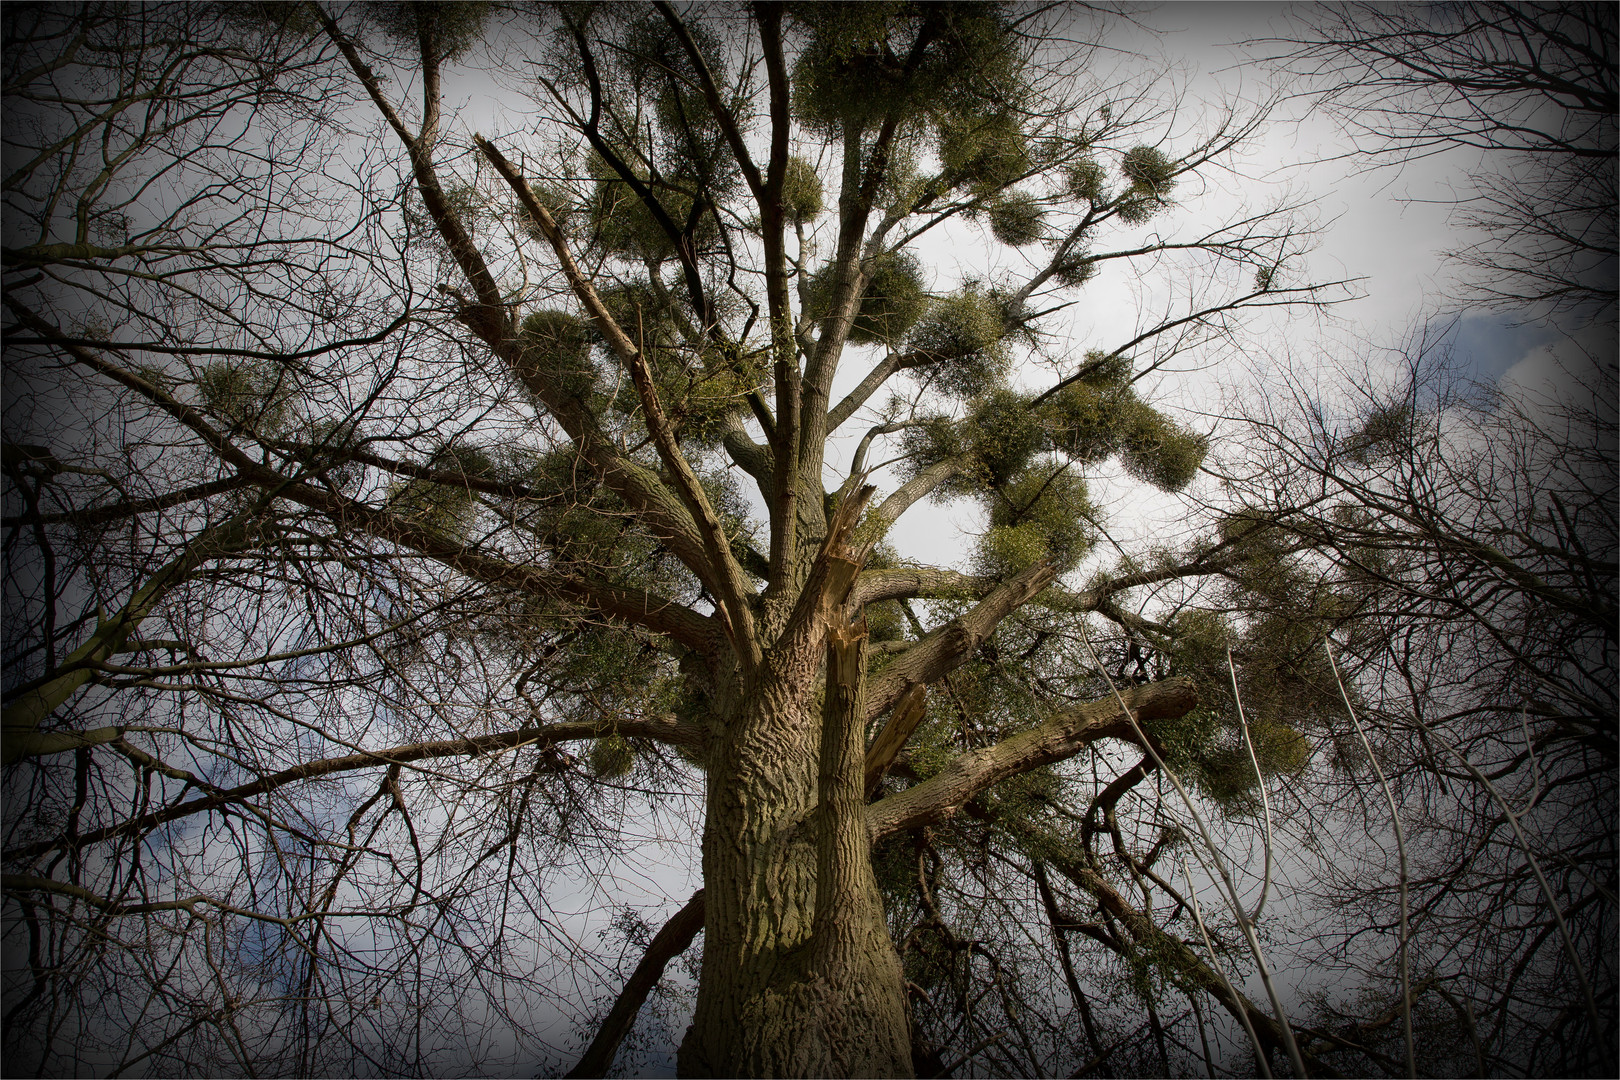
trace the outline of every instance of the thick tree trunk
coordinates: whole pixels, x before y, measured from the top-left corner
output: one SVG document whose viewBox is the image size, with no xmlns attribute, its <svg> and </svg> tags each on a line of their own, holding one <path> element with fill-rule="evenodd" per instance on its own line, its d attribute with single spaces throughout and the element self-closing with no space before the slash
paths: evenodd
<svg viewBox="0 0 1620 1080">
<path fill-rule="evenodd" d="M 704 851 L 706 911 L 703 965 L 694 1020 L 680 1048 L 677 1067 L 684 1076 L 910 1076 L 910 1040 L 900 965 L 890 937 L 871 863 L 864 799 L 864 716 L 865 624 L 851 625 L 839 614 L 827 635 L 826 688 L 819 725 L 812 710 L 815 680 L 774 672 L 744 695 L 743 718 L 712 744 Z"/>
</svg>

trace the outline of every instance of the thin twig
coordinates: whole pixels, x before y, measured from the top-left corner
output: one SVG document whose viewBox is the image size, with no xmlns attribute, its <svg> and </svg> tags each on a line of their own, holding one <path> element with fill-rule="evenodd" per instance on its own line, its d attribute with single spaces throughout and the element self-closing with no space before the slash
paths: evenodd
<svg viewBox="0 0 1620 1080">
<path fill-rule="evenodd" d="M 1094 666 L 1106 681 L 1132 729 L 1163 775 L 1171 782 L 1190 814 L 1218 873 L 1217 884 L 1224 884 L 1224 899 L 1238 923 L 1257 965 L 1257 972 L 1265 989 L 1279 1027 L 1283 1042 L 1298 1077 L 1308 1077 L 1308 1073 L 1258 939 L 1241 905 L 1236 888 L 1205 821 L 1182 782 L 1161 758 L 1097 657 L 1082 620 L 1079 626 L 1080 636 Z"/>
<path fill-rule="evenodd" d="M 1329 640 L 1324 637 L 1324 649 L 1351 720 L 1362 742 L 1384 795 L 1390 814 L 1396 839 L 1399 863 L 1399 934 L 1398 947 L 1404 1044 L 1408 1076 L 1416 1078 L 1415 1051 L 1412 1027 L 1409 949 L 1409 926 L 1408 893 L 1409 872 L 1404 833 L 1394 795 L 1355 711 L 1335 661 Z"/>
<path fill-rule="evenodd" d="M 1228 645 L 1226 654 L 1234 701 L 1240 726 L 1251 762 L 1255 772 L 1263 808 L 1264 836 L 1264 859 L 1262 889 L 1254 908 L 1249 917 L 1250 921 L 1258 921 L 1267 898 L 1271 881 L 1273 837 L 1268 793 L 1241 702 L 1231 650 Z"/>
<path fill-rule="evenodd" d="M 1241 999 L 1223 971 L 1202 917 L 1196 894 L 1196 885 L 1184 856 L 1180 856 L 1180 860 L 1184 875 L 1189 883 L 1187 893 L 1195 921 L 1210 958 L 1210 967 L 1222 984 L 1230 999 L 1240 1002 L 1240 1006 L 1235 1011 L 1255 1051 L 1258 1069 L 1265 1080 L 1270 1080 L 1271 1074 L 1266 1052 L 1247 1014 L 1247 1010 L 1241 1006 Z"/>
<path fill-rule="evenodd" d="M 1557 901 L 1515 813 L 1492 781 L 1471 762 L 1459 747 L 1454 746 L 1414 715 L 1412 719 L 1421 731 L 1449 751 L 1472 777 L 1485 788 L 1503 812 L 1536 878 L 1545 902 L 1553 917 L 1565 952 L 1573 968 L 1592 1027 L 1593 1038 L 1606 1065 L 1613 1065 L 1612 1050 L 1604 1039 L 1602 1025 L 1585 969 L 1577 953 Z"/>
</svg>

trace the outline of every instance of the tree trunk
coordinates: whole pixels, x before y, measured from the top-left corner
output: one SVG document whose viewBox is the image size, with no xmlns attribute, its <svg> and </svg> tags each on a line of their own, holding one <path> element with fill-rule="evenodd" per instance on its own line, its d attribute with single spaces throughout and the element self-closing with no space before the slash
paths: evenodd
<svg viewBox="0 0 1620 1080">
<path fill-rule="evenodd" d="M 703 848 L 706 907 L 704 954 L 695 1017 L 679 1049 L 678 1066 L 682 1076 L 911 1076 L 912 1066 L 902 976 L 871 865 L 863 798 L 865 623 L 852 624 L 839 612 L 827 633 L 826 686 L 819 725 L 814 721 L 814 673 L 762 670 L 755 686 L 743 690 L 741 717 L 711 743 L 707 818 Z"/>
</svg>

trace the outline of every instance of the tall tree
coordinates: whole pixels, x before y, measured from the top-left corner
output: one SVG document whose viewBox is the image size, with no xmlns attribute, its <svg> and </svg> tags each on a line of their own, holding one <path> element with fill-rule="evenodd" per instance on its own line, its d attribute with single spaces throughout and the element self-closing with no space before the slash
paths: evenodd
<svg viewBox="0 0 1620 1080">
<path fill-rule="evenodd" d="M 1130 482 L 1176 492 L 1197 473 L 1207 442 L 1139 391 L 1172 358 L 1235 346 L 1248 311 L 1324 304 L 1343 289 L 1302 278 L 1298 206 L 1243 210 L 1213 228 L 1182 209 L 1264 119 L 1234 108 L 1189 125 L 1139 81 L 1096 77 L 1093 26 L 1072 11 L 977 4 L 497 7 L 426 3 L 394 6 L 8 6 L 6 36 L 6 877 L 6 1041 L 42 1072 L 442 1071 L 446 1038 L 483 1070 L 540 1006 L 576 1007 L 554 977 L 575 946 L 555 941 L 554 868 L 599 865 L 636 829 L 680 829 L 658 800 L 700 793 L 702 890 L 657 934 L 578 1070 L 602 1069 L 664 964 L 704 933 L 694 1012 L 678 1058 L 688 1074 L 905 1075 L 961 1059 L 1020 1073 L 1126 1058 L 1068 962 L 1071 932 L 1091 934 L 1132 970 L 1165 1065 L 1164 979 L 1255 1027 L 1261 1052 L 1296 1053 L 1286 1020 L 1257 1007 L 1161 923 L 1154 818 L 1120 827 L 1121 798 L 1167 761 L 1240 806 L 1251 773 L 1301 767 L 1295 713 L 1263 710 L 1241 738 L 1235 699 L 1169 669 L 1207 673 L 1217 625 L 1151 654 L 1131 591 L 1220 574 L 1278 553 L 1239 530 L 1148 553 L 1086 583 L 1064 579 L 1103 535 L 1088 483 L 1112 459 Z M 973 886 L 1005 863 L 1045 914 L 1087 1042 L 1019 1021 L 1032 1011 L 993 941 L 952 929 Z M 1130 335 L 1067 353 L 1049 330 L 1098 273 L 1169 277 Z M 925 499 L 966 502 L 988 518 L 980 547 L 954 571 L 906 562 L 890 539 L 901 516 Z M 1319 676 L 1267 660 L 1248 678 L 1334 711 Z M 507 113 L 457 112 L 476 72 L 505 80 Z M 1017 1036 L 979 1039 L 984 979 Z M 957 271 L 932 237 L 980 245 Z M 1063 909 L 1076 889 L 1101 908 L 1101 923 Z"/>
</svg>

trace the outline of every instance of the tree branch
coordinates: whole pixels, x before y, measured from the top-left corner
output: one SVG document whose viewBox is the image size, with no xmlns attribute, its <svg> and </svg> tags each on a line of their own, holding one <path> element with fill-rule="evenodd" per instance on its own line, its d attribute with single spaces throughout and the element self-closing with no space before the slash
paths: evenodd
<svg viewBox="0 0 1620 1080">
<path fill-rule="evenodd" d="M 704 891 L 701 887 L 680 910 L 658 931 L 577 1064 L 565 1076 L 569 1078 L 603 1078 L 611 1067 L 619 1046 L 632 1027 L 641 1007 L 660 979 L 669 961 L 684 952 L 703 928 L 705 914 Z"/>
<path fill-rule="evenodd" d="M 891 833 L 919 827 L 951 817 L 964 803 L 999 781 L 1069 757 L 1103 737 L 1134 738 L 1129 722 L 1116 700 L 1111 697 L 1060 713 L 1029 731 L 1009 737 L 992 746 L 963 753 L 931 779 L 869 806 L 867 814 L 868 830 L 874 842 Z M 1191 679 L 1176 677 L 1125 690 L 1121 696 L 1139 721 L 1179 718 L 1198 704 L 1197 691 Z"/>
<path fill-rule="evenodd" d="M 1001 621 L 1047 587 L 1055 575 L 1055 569 L 1048 563 L 1037 563 L 998 586 L 973 608 L 937 629 L 892 663 L 873 679 L 868 691 L 867 719 L 874 719 L 892 707 L 912 685 L 929 685 L 965 662 L 975 649 L 992 634 Z"/>
<path fill-rule="evenodd" d="M 619 718 L 611 720 L 564 722 L 475 737 L 405 744 L 382 750 L 360 752 L 308 762 L 202 798 L 167 807 L 115 825 L 84 833 L 71 841 L 59 839 L 21 845 L 3 852 L 5 861 L 31 859 L 60 847 L 89 845 L 144 832 L 157 826 L 195 814 L 216 810 L 297 782 L 361 769 L 449 757 L 476 756 L 528 745 L 550 746 L 559 742 L 617 735 L 651 740 L 702 751 L 708 735 L 703 729 L 668 716 L 645 718 Z M 119 736 L 128 729 L 118 728 Z"/>
<path fill-rule="evenodd" d="M 631 375 L 641 401 L 645 421 L 665 467 L 675 479 L 675 487 L 697 528 L 706 560 L 693 568 L 719 599 L 726 630 L 739 657 L 749 664 L 757 663 L 760 649 L 754 638 L 751 599 L 753 589 L 729 549 L 727 538 L 702 484 L 681 451 L 659 401 L 645 357 L 619 325 L 573 259 L 561 230 L 513 165 L 487 140 L 477 135 L 474 142 L 509 185 L 530 217 L 537 223 L 553 249 L 572 290 Z"/>
</svg>

